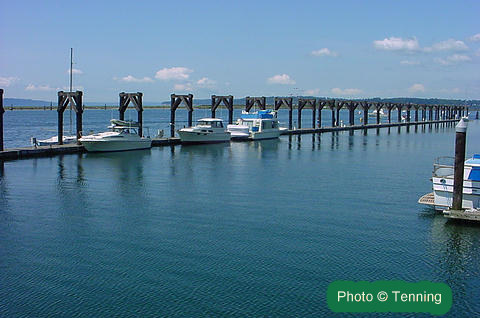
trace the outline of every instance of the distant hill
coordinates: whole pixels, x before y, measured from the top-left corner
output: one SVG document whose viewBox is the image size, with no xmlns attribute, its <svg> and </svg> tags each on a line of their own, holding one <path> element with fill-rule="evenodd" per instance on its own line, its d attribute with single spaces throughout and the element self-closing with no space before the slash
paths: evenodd
<svg viewBox="0 0 480 318">
<path fill-rule="evenodd" d="M 26 99 L 10 98 L 4 98 L 4 102 L 3 103 L 5 108 L 12 106 L 20 107 L 23 106 L 31 106 L 35 107 L 50 106 L 50 102 L 39 100 Z M 55 105 L 55 103 L 52 104 Z"/>
<path fill-rule="evenodd" d="M 398 98 L 371 98 L 365 100 L 379 102 L 405 103 L 422 104 L 432 105 L 432 104 L 455 105 L 464 105 L 475 106 L 476 110 L 480 105 L 480 100 L 463 100 L 443 99 L 429 98 L 431 99 L 413 98 L 402 97 Z M 4 107 L 6 108 L 10 106 L 21 107 L 23 106 L 28 107 L 40 107 L 53 105 L 56 106 L 56 101 L 51 102 L 47 101 L 29 99 L 9 98 L 4 98 Z M 101 106 L 105 105 L 110 106 L 118 106 L 118 101 L 116 102 L 86 102 L 84 106 Z M 203 105 L 211 105 L 211 99 L 194 99 L 194 106 Z M 148 102 L 144 101 L 144 106 L 149 106 L 170 105 L 170 101 L 158 102 Z M 309 98 L 328 99 L 325 97 L 303 96 L 295 96 L 292 103 L 297 104 L 299 98 Z M 245 98 L 234 98 L 234 105 L 245 105 Z M 267 105 L 274 105 L 274 96 L 266 97 Z"/>
</svg>

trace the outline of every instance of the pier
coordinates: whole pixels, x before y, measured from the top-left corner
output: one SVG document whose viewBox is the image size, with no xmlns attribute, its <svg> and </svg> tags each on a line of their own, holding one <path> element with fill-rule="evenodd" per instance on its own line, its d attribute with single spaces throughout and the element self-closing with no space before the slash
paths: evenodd
<svg viewBox="0 0 480 318">
<path fill-rule="evenodd" d="M 254 107 L 261 109 L 273 108 L 276 112 L 286 107 L 288 111 L 288 130 L 282 133 L 286 135 L 317 134 L 333 132 L 376 129 L 394 127 L 412 126 L 453 123 L 470 112 L 467 106 L 411 104 L 380 102 L 310 98 L 298 98 L 298 104 L 294 106 L 292 97 L 276 97 L 272 106 L 266 104 L 266 96 L 254 97 L 247 96 L 245 100 L 245 110 L 249 111 Z M 83 92 L 58 92 L 58 131 L 59 141 L 58 145 L 17 148 L 4 150 L 3 139 L 3 118 L 5 111 L 3 107 L 3 90 L 0 88 L 0 160 L 11 160 L 85 152 L 83 145 L 62 145 L 63 123 L 63 113 L 69 104 L 73 106 L 76 116 L 77 140 L 81 135 L 82 126 L 83 102 Z M 151 147 L 174 146 L 180 144 L 180 139 L 175 136 L 175 113 L 178 107 L 183 104 L 188 110 L 188 125 L 192 126 L 194 107 L 192 94 L 184 95 L 171 94 L 170 111 L 170 138 L 153 138 Z M 142 113 L 144 109 L 142 101 L 143 96 L 142 92 L 130 93 L 120 92 L 119 115 L 121 120 L 130 102 L 138 112 L 138 121 L 142 126 L 143 118 Z M 211 115 L 215 118 L 217 108 L 222 104 L 228 111 L 228 122 L 233 123 L 234 97 L 231 95 L 219 96 L 211 95 Z M 311 109 L 311 127 L 302 127 L 302 113 L 303 109 Z M 330 111 L 332 116 L 331 126 L 322 126 L 322 115 L 323 111 Z M 344 124 L 339 120 L 341 111 L 348 111 L 348 124 Z M 369 110 L 376 110 L 376 115 L 373 123 L 369 123 Z M 359 124 L 355 122 L 355 112 L 358 108 L 362 114 Z M 387 110 L 387 122 L 381 123 L 381 110 Z M 293 120 L 293 109 L 297 110 L 297 122 L 295 128 Z M 396 109 L 398 122 L 392 122 L 392 113 Z M 142 136 L 142 128 L 138 133 Z M 412 119 L 412 109 L 415 114 Z M 405 110 L 406 114 L 402 115 Z"/>
</svg>

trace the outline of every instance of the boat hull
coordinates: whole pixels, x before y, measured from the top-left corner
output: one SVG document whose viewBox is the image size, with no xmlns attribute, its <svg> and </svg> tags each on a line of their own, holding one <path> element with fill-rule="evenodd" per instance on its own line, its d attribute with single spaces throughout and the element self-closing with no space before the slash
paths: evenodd
<svg viewBox="0 0 480 318">
<path fill-rule="evenodd" d="M 90 152 L 106 152 L 121 151 L 136 150 L 147 149 L 151 148 L 151 140 L 126 141 L 122 140 L 123 141 L 104 141 L 98 140 L 100 141 L 81 141 L 86 150 Z"/>
<path fill-rule="evenodd" d="M 216 143 L 229 142 L 231 137 L 229 133 L 204 132 L 184 131 L 180 130 L 178 133 L 180 137 L 182 144 L 197 144 Z"/>
<path fill-rule="evenodd" d="M 444 176 L 444 177 L 432 177 L 435 208 L 438 210 L 442 210 L 448 207 L 452 207 L 453 197 L 453 178 Z M 480 182 L 468 180 L 464 180 L 463 189 L 462 208 L 480 208 Z"/>
</svg>

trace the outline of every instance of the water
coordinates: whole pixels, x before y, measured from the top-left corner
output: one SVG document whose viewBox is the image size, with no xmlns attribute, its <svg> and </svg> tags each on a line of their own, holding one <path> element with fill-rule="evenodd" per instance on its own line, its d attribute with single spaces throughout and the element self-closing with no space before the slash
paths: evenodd
<svg viewBox="0 0 480 318">
<path fill-rule="evenodd" d="M 49 138 L 57 135 L 57 112 L 53 110 L 20 110 L 16 111 L 7 111 L 4 115 L 4 148 L 13 148 L 29 146 L 31 137 L 35 137 L 39 140 Z M 85 109 L 83 116 L 83 131 L 85 135 L 94 132 L 101 132 L 106 130 L 111 118 L 118 118 L 118 110 L 110 109 L 106 110 L 100 109 Z M 145 134 L 156 135 L 158 130 L 163 130 L 166 136 L 170 137 L 170 109 L 146 109 L 143 114 L 143 121 L 145 129 Z M 64 135 L 76 135 L 75 113 L 72 114 L 73 122 L 71 128 L 69 122 L 69 111 L 64 111 Z M 185 109 L 179 108 L 176 112 L 176 130 L 187 125 L 187 113 Z M 312 109 L 305 108 L 302 112 L 302 127 L 307 128 L 312 127 Z M 211 111 L 207 109 L 194 109 L 193 120 L 211 116 Z M 277 115 L 282 126 L 288 127 L 288 113 L 287 109 L 281 109 Z M 331 111 L 327 109 L 322 111 L 322 126 L 331 126 Z M 223 118 L 226 124 L 228 120 L 228 111 L 223 108 L 218 108 L 216 114 L 217 118 Z M 137 112 L 130 107 L 125 114 L 125 119 L 137 120 Z M 344 124 L 348 124 L 348 110 L 343 109 L 340 113 L 340 119 Z M 240 117 L 242 109 L 234 109 L 234 120 Z M 297 112 L 296 109 L 293 113 L 293 125 L 297 127 Z M 392 111 L 392 122 L 398 122 L 398 113 Z M 355 120 L 358 125 L 363 115 L 357 111 Z M 376 117 L 369 117 L 370 124 L 376 122 Z M 386 122 L 388 118 L 382 117 L 381 121 Z"/>
<path fill-rule="evenodd" d="M 453 305 L 448 317 L 474 317 L 480 313 L 480 226 L 449 221 L 417 203 L 418 198 L 431 190 L 430 178 L 433 160 L 437 156 L 453 154 L 454 130 L 451 126 L 423 127 L 397 128 L 316 135 L 284 136 L 277 140 L 219 145 L 166 147 L 136 152 L 73 155 L 5 162 L 0 181 L 0 317 L 309 317 L 336 316 L 326 306 L 326 288 L 335 280 L 383 280 L 398 279 L 414 282 L 425 280 L 447 283 L 453 290 Z M 467 154 L 480 152 L 480 123 L 472 120 L 469 125 Z"/>
</svg>

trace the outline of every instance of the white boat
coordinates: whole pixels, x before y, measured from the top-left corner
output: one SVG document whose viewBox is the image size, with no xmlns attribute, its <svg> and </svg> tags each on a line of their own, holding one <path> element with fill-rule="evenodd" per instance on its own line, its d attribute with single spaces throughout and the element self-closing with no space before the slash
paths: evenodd
<svg viewBox="0 0 480 318">
<path fill-rule="evenodd" d="M 32 146 L 49 146 L 58 144 L 58 136 L 53 136 L 53 137 L 47 139 L 39 140 L 35 139 L 37 138 L 31 138 L 31 142 Z M 63 144 L 72 144 L 76 143 L 77 139 L 76 136 L 63 136 Z"/>
<path fill-rule="evenodd" d="M 374 111 L 368 113 L 368 116 L 371 117 L 377 117 L 377 109 L 372 110 Z M 383 108 L 381 108 L 379 112 L 380 113 L 380 117 L 386 117 L 388 116 L 385 112 Z"/>
<path fill-rule="evenodd" d="M 196 125 L 192 127 L 183 128 L 177 131 L 180 137 L 182 143 L 188 143 L 192 144 L 201 143 L 212 143 L 229 142 L 231 137 L 230 133 L 225 128 L 221 119 L 213 118 L 203 118 L 198 120 Z"/>
<path fill-rule="evenodd" d="M 238 119 L 236 124 L 231 124 L 227 126 L 227 130 L 231 133 L 232 139 L 241 140 L 257 140 L 279 138 L 281 131 L 275 112 L 268 110 L 261 110 L 256 112 L 247 112 L 243 111 L 241 117 Z"/>
<path fill-rule="evenodd" d="M 454 165 L 453 167 L 454 158 L 450 157 L 440 157 L 435 160 L 432 178 L 433 188 L 433 192 L 425 195 L 418 201 L 421 203 L 431 205 L 437 210 L 444 210 L 452 206 L 453 198 Z M 465 161 L 464 170 L 463 196 L 462 207 L 468 209 L 480 209 L 480 155 L 476 153 L 473 157 Z"/>
<path fill-rule="evenodd" d="M 112 119 L 109 127 L 110 131 L 84 136 L 79 140 L 88 152 L 97 152 L 120 151 L 146 149 L 151 148 L 152 140 L 148 137 L 140 137 L 137 130 L 139 126 L 138 122 L 128 121 L 123 121 L 115 119 Z"/>
</svg>

